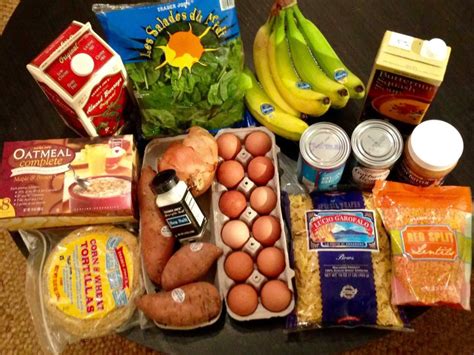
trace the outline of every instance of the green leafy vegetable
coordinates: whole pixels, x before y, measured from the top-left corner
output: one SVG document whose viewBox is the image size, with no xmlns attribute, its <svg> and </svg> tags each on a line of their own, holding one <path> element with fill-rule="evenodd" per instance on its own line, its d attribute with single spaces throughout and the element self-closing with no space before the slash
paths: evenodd
<svg viewBox="0 0 474 355">
<path fill-rule="evenodd" d="M 133 84 L 135 93 L 142 115 L 142 132 L 145 138 L 150 138 L 160 136 L 180 134 L 193 125 L 198 125 L 208 129 L 215 129 L 229 126 L 241 120 L 244 108 L 243 103 L 243 98 L 245 90 L 241 77 L 243 66 L 243 51 L 240 37 L 233 39 L 221 44 L 215 35 L 211 31 L 201 39 L 204 48 L 212 48 L 217 50 L 204 52 L 199 61 L 192 66 L 191 71 L 183 69 L 180 76 L 178 69 L 167 64 L 157 69 L 165 59 L 164 51 L 157 46 L 166 46 L 168 39 L 168 34 L 157 37 L 151 61 L 129 63 L 125 65 Z M 178 31 L 189 30 L 189 23 L 179 23 L 169 29 L 170 34 Z M 193 33 L 200 35 L 205 29 L 204 25 L 193 23 Z"/>
</svg>

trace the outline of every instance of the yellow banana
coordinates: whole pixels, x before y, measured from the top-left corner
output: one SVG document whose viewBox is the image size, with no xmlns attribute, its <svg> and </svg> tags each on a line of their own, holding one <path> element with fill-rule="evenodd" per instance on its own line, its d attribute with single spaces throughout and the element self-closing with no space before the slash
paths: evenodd
<svg viewBox="0 0 474 355">
<path fill-rule="evenodd" d="M 303 132 L 308 128 L 308 124 L 299 118 L 286 113 L 277 106 L 275 104 L 263 90 L 260 86 L 252 72 L 247 68 L 245 68 L 242 79 L 246 82 L 247 89 L 245 95 L 245 99 L 247 107 L 252 114 L 257 120 L 261 124 L 269 129 L 276 134 L 284 138 L 295 141 L 299 140 Z"/>
<path fill-rule="evenodd" d="M 279 77 L 288 90 L 292 95 L 305 100 L 315 100 L 323 103 L 322 114 L 326 112 L 329 109 L 330 103 L 329 97 L 319 92 L 312 90 L 310 85 L 302 81 L 301 80 L 296 73 L 291 60 L 290 53 L 290 49 L 286 40 L 285 27 L 285 14 L 282 12 L 280 16 L 277 17 L 273 30 L 275 34 L 272 40 L 275 40 L 274 46 L 276 62 L 276 68 L 277 72 L 271 74 Z"/>
<path fill-rule="evenodd" d="M 315 61 L 312 55 L 304 37 L 296 25 L 292 7 L 282 11 L 287 12 L 286 19 L 288 41 L 294 65 L 300 77 L 311 85 L 314 90 L 321 92 L 329 96 L 333 108 L 343 108 L 347 103 L 349 99 L 349 94 L 347 89 L 341 84 L 329 78 L 321 69 Z"/>
<path fill-rule="evenodd" d="M 261 26 L 256 35 L 253 46 L 253 52 L 254 64 L 257 76 L 265 91 L 278 107 L 287 113 L 296 116 L 300 116 L 300 112 L 290 106 L 280 94 L 272 78 L 270 71 L 268 60 L 267 50 L 271 27 L 269 22 L 267 22 L 262 26 Z"/>
<path fill-rule="evenodd" d="M 292 65 L 288 45 L 286 41 L 284 16 L 284 12 L 280 12 L 280 16 L 277 17 L 275 25 L 268 44 L 268 54 L 270 69 L 276 85 L 280 93 L 287 102 L 293 107 L 299 111 L 312 116 L 320 116 L 327 112 L 330 106 L 330 99 L 325 95 L 318 92 L 314 91 L 309 88 L 303 89 L 301 84 L 307 84 L 302 82 L 296 74 Z"/>
</svg>

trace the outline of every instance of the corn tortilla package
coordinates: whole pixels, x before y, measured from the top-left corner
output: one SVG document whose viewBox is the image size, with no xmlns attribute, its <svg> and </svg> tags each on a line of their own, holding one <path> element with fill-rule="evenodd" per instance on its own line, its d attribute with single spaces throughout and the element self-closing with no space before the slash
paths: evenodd
<svg viewBox="0 0 474 355">
<path fill-rule="evenodd" d="M 243 67 L 243 49 L 234 0 L 177 0 L 171 1 L 131 5 L 93 4 L 93 9 L 104 30 L 108 42 L 121 56 L 133 85 L 134 92 L 141 112 L 141 133 L 146 138 L 182 134 L 190 127 L 196 125 L 212 130 L 230 126 L 242 120 L 244 109 L 243 98 L 245 88 L 241 81 L 241 74 Z"/>
<path fill-rule="evenodd" d="M 430 187 L 425 188 L 392 182 L 377 182 L 374 189 L 375 204 L 391 237 L 393 274 L 392 275 L 392 303 L 398 305 L 423 305 L 430 306 L 445 305 L 455 308 L 470 310 L 470 289 L 472 241 L 471 230 L 472 207 L 471 192 L 469 187 L 452 186 Z"/>
<path fill-rule="evenodd" d="M 407 329 L 405 317 L 390 302 L 391 295 L 390 282 L 391 267 L 390 262 L 390 245 L 377 213 L 373 208 L 372 196 L 358 191 L 342 192 L 283 194 L 283 206 L 286 212 L 287 223 L 291 231 L 293 258 L 297 293 L 295 311 L 287 318 L 287 329 L 292 330 L 300 330 L 316 328 L 341 326 L 346 327 L 365 326 L 398 330 Z"/>
</svg>

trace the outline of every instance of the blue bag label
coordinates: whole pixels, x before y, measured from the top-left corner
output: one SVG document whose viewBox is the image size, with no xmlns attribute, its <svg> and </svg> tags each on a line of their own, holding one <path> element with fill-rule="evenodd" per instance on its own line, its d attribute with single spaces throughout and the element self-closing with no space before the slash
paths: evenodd
<svg viewBox="0 0 474 355">
<path fill-rule="evenodd" d="M 361 252 L 343 252 L 326 251 L 318 253 L 320 272 L 323 313 L 323 325 L 341 325 L 376 324 L 377 316 L 377 305 L 373 272 L 371 253 Z"/>
<path fill-rule="evenodd" d="M 313 210 L 306 212 L 306 226 L 308 233 L 308 250 L 344 250 L 379 251 L 374 212 L 369 210 Z"/>
<path fill-rule="evenodd" d="M 322 319 L 323 325 L 355 326 L 361 324 L 376 324 L 377 318 L 377 301 L 371 252 L 378 252 L 378 240 L 376 228 L 375 213 L 365 209 L 364 197 L 360 191 L 350 191 L 348 192 L 313 192 L 311 196 L 315 210 L 306 212 L 306 221 L 308 246 L 311 250 L 318 253 L 322 299 Z M 329 236 L 329 240 L 321 240 L 323 236 Z"/>
</svg>

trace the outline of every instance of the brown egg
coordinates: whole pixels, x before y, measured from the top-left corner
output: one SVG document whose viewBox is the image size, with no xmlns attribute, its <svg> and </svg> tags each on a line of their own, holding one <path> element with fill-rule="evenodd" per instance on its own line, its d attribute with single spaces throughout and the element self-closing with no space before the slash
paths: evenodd
<svg viewBox="0 0 474 355">
<path fill-rule="evenodd" d="M 264 246 L 273 246 L 280 237 L 281 231 L 281 227 L 279 219 L 273 216 L 261 216 L 255 220 L 252 227 L 252 231 L 254 238 Z"/>
<path fill-rule="evenodd" d="M 227 296 L 227 303 L 229 307 L 232 311 L 238 315 L 243 316 L 247 316 L 255 312 L 258 305 L 258 296 L 256 290 L 251 286 L 247 284 L 239 284 L 231 288 Z"/>
<path fill-rule="evenodd" d="M 261 131 L 257 131 L 250 134 L 246 137 L 245 143 L 245 147 L 248 152 L 254 156 L 262 156 L 266 154 L 270 150 L 272 146 L 272 142 L 270 137 L 265 133 Z"/>
<path fill-rule="evenodd" d="M 281 274 L 285 268 L 285 259 L 282 250 L 276 247 L 267 247 L 260 251 L 257 258 L 257 266 L 259 271 L 267 277 L 274 278 Z"/>
<path fill-rule="evenodd" d="M 243 221 L 239 220 L 231 220 L 226 223 L 223 227 L 221 233 L 221 237 L 224 243 L 233 249 L 238 249 L 242 248 L 249 238 L 249 230 L 247 226 Z"/>
<path fill-rule="evenodd" d="M 274 166 L 271 160 L 268 157 L 260 156 L 251 160 L 247 168 L 248 176 L 255 184 L 260 185 L 265 185 L 273 178 L 274 174 Z"/>
<path fill-rule="evenodd" d="M 228 160 L 230 161 L 225 161 L 221 163 L 217 171 L 217 178 L 219 182 L 223 185 L 228 188 L 233 188 L 237 186 L 244 177 L 244 169 L 242 165 L 238 162 L 234 160 Z"/>
<path fill-rule="evenodd" d="M 277 201 L 277 197 L 273 189 L 267 186 L 264 186 L 255 188 L 252 192 L 250 196 L 250 206 L 258 213 L 262 215 L 268 214 L 276 207 Z"/>
<path fill-rule="evenodd" d="M 288 307 L 291 302 L 292 294 L 288 287 L 285 283 L 280 280 L 272 280 L 265 283 L 261 291 L 261 300 L 264 307 L 268 310 L 272 312 L 280 312 L 284 310 Z"/>
<path fill-rule="evenodd" d="M 236 251 L 228 255 L 225 261 L 224 265 L 224 269 L 227 275 L 233 280 L 237 282 L 243 282 L 249 278 L 253 271 L 253 260 L 250 255 L 244 252 L 240 251 Z"/>
<path fill-rule="evenodd" d="M 229 160 L 234 159 L 241 149 L 241 143 L 238 137 L 231 133 L 225 133 L 217 138 L 218 152 L 219 156 L 220 156 L 225 160 Z"/>
<path fill-rule="evenodd" d="M 247 203 L 245 195 L 239 191 L 234 190 L 230 190 L 223 193 L 219 200 L 219 207 L 222 213 L 231 218 L 235 218 L 239 217 L 246 207 Z"/>
</svg>

